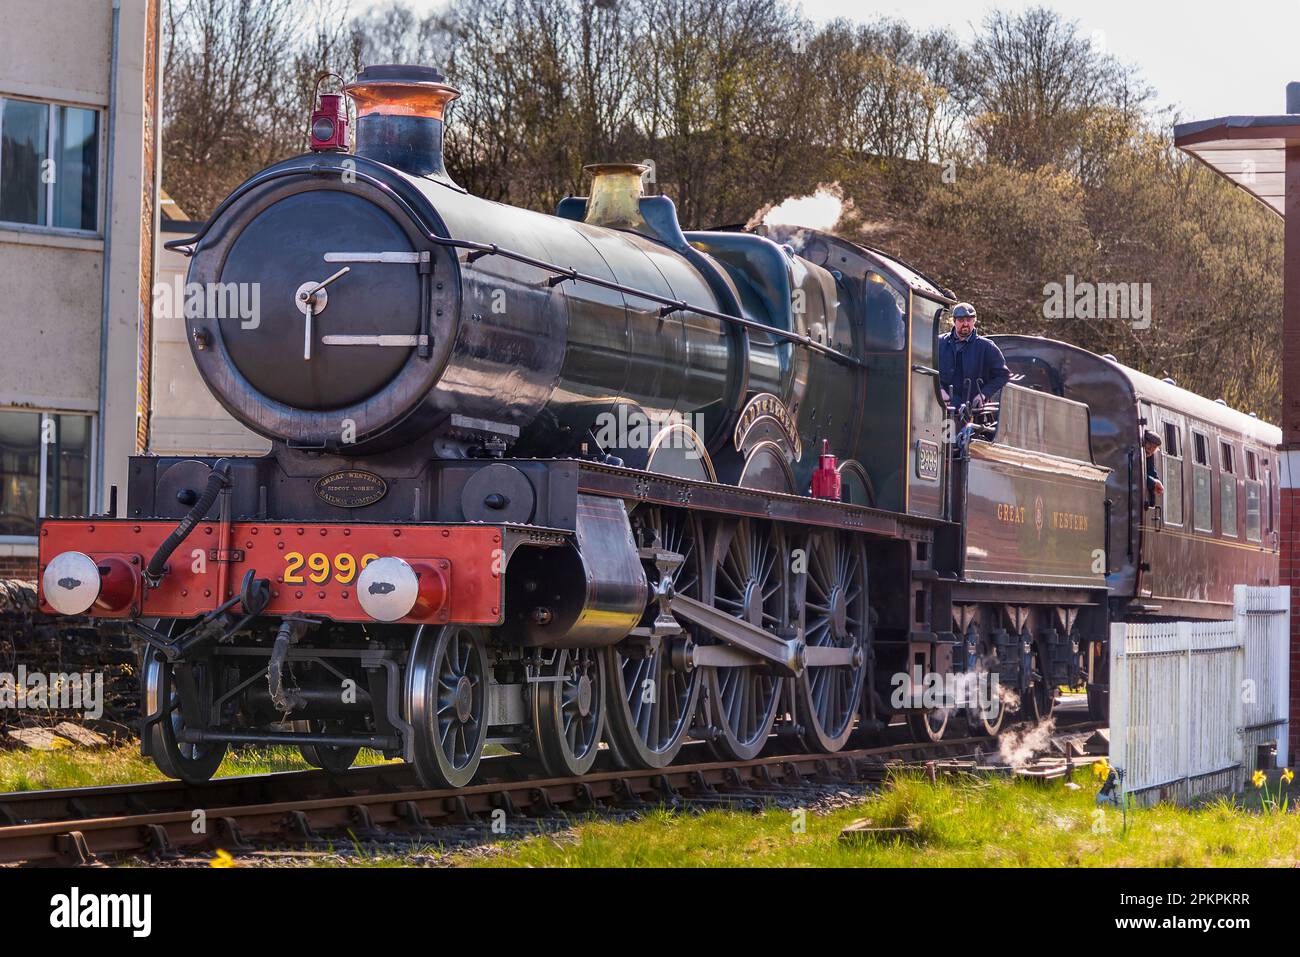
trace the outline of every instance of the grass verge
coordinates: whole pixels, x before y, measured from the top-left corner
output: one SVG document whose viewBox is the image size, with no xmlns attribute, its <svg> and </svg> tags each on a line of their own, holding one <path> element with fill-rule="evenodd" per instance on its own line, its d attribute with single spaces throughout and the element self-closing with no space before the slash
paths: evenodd
<svg viewBox="0 0 1300 957">
<path fill-rule="evenodd" d="M 0 751 L 0 792 L 139 783 L 164 779 L 150 759 L 140 756 L 138 745 L 132 744 L 101 750 L 64 748 L 47 751 Z M 218 777 L 310 769 L 296 748 L 278 746 L 245 748 L 229 752 L 217 772 Z M 363 750 L 356 761 L 358 765 L 383 763 L 385 759 L 377 752 Z"/>
<path fill-rule="evenodd" d="M 474 866 L 674 867 L 678 866 L 771 867 L 827 866 L 831 867 L 1294 866 L 1300 857 L 1300 815 L 1261 812 L 1253 796 L 1217 801 L 1192 809 L 1167 806 L 1129 811 L 1127 833 L 1120 810 L 1095 806 L 1096 787 L 1079 772 L 1080 789 L 1008 779 L 942 779 L 935 785 L 912 773 L 897 777 L 891 786 L 862 803 L 824 813 L 712 811 L 696 815 L 657 811 L 631 823 L 586 822 L 561 835 L 535 837 L 504 845 L 495 853 L 454 855 L 451 862 Z M 910 828 L 909 838 L 853 844 L 839 840 L 842 828 L 864 817 L 876 826 Z"/>
</svg>

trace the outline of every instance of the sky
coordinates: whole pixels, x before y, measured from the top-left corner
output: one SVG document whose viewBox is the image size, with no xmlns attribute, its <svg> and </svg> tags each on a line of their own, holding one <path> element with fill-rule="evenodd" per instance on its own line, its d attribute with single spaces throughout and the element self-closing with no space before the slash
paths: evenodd
<svg viewBox="0 0 1300 957">
<path fill-rule="evenodd" d="M 839 16 L 868 22 L 883 15 L 902 19 L 920 27 L 950 27 L 963 41 L 971 38 L 986 12 L 995 8 L 1013 12 L 1041 3 L 1078 22 L 1081 30 L 1124 62 L 1134 64 L 1156 92 L 1155 106 L 1175 106 L 1179 120 L 1186 121 L 1238 114 L 1277 114 L 1285 111 L 1285 83 L 1300 79 L 1300 59 L 1295 56 L 1296 37 L 1300 36 L 1300 0 L 1264 0 L 1210 3 L 1200 0 L 1004 0 L 995 4 L 976 0 L 888 0 L 860 5 L 848 0 L 802 0 L 804 14 L 818 23 Z M 447 0 L 405 0 L 422 12 L 442 7 Z M 353 0 L 357 9 L 370 5 L 363 0 Z"/>
</svg>

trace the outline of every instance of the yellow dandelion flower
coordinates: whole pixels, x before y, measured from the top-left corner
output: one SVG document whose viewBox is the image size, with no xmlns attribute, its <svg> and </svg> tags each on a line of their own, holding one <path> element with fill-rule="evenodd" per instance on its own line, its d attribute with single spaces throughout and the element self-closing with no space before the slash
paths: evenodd
<svg viewBox="0 0 1300 957">
<path fill-rule="evenodd" d="M 1266 782 L 1266 776 L 1262 771 L 1258 770 L 1253 774 L 1251 781 L 1257 789 L 1263 787 Z"/>
<path fill-rule="evenodd" d="M 1291 783 L 1295 776 L 1294 772 L 1288 768 L 1284 768 L 1281 775 L 1281 780 L 1289 785 Z"/>
<path fill-rule="evenodd" d="M 1106 758 L 1102 758 L 1092 765 L 1092 769 L 1095 777 L 1100 780 L 1104 780 L 1109 777 L 1110 771 L 1110 767 Z"/>
<path fill-rule="evenodd" d="M 238 866 L 233 857 L 228 851 L 218 848 L 214 857 L 210 862 L 210 868 L 233 868 Z"/>
</svg>

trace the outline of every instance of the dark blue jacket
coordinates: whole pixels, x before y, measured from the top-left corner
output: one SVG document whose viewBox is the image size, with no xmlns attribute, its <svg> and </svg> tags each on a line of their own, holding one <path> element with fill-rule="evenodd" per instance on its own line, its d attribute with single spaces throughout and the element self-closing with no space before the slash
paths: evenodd
<svg viewBox="0 0 1300 957">
<path fill-rule="evenodd" d="M 986 399 L 993 399 L 1009 379 L 1010 374 L 1000 349 L 989 339 L 980 336 L 976 330 L 964 341 L 957 338 L 953 331 L 939 336 L 938 353 L 938 366 L 941 384 L 948 393 L 953 406 L 959 406 L 981 392 Z M 970 391 L 968 396 L 965 381 L 970 379 Z"/>
</svg>

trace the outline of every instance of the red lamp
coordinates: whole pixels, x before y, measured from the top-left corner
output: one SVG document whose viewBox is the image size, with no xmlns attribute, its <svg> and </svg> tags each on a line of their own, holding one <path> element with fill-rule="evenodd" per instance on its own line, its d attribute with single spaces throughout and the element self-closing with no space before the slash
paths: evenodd
<svg viewBox="0 0 1300 957">
<path fill-rule="evenodd" d="M 841 501 L 841 477 L 838 471 L 836 456 L 829 451 L 829 441 L 824 439 L 818 467 L 813 472 L 811 484 L 811 497 Z"/>
<path fill-rule="evenodd" d="M 343 95 L 339 93 L 320 94 L 319 89 L 322 81 L 329 77 L 335 77 L 342 83 L 342 78 L 333 73 L 322 73 L 318 78 L 313 99 L 315 105 L 312 113 L 309 134 L 310 149 L 314 152 L 337 151 L 348 151 L 348 117 Z"/>
</svg>

